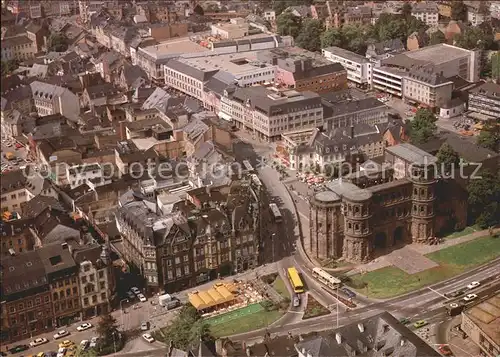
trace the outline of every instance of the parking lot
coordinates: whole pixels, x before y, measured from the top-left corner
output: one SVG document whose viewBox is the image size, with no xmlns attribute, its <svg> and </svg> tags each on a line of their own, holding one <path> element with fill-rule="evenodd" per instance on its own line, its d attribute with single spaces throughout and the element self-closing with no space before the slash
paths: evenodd
<svg viewBox="0 0 500 357">
<path fill-rule="evenodd" d="M 17 169 L 24 168 L 27 164 L 33 161 L 27 157 L 27 150 L 22 144 L 11 138 L 6 137 L 2 136 L 1 141 L 1 172 L 3 173 Z"/>
</svg>

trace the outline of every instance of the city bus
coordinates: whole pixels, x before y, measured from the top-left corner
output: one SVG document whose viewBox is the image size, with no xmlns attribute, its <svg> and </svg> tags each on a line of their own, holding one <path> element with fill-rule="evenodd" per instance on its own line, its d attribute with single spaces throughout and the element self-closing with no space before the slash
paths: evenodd
<svg viewBox="0 0 500 357">
<path fill-rule="evenodd" d="M 288 268 L 288 276 L 295 293 L 299 294 L 304 292 L 304 287 L 301 279 L 298 272 L 295 267 L 292 267 Z"/>
<path fill-rule="evenodd" d="M 322 269 L 316 266 L 313 270 L 313 277 L 329 288 L 334 289 L 336 289 L 341 286 L 341 282 L 338 278 L 334 277 Z"/>
<path fill-rule="evenodd" d="M 278 223 L 282 222 L 282 216 L 278 206 L 274 203 L 269 204 L 269 205 L 271 213 L 275 222 Z"/>
</svg>

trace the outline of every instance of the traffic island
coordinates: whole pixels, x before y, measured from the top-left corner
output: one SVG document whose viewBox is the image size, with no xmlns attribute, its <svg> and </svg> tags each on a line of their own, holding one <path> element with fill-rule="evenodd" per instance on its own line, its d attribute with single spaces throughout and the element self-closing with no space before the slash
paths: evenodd
<svg viewBox="0 0 500 357">
<path fill-rule="evenodd" d="M 425 255 L 425 257 L 440 265 L 414 274 L 409 274 L 398 268 L 392 266 L 383 268 L 366 273 L 354 275 L 346 279 L 345 283 L 369 297 L 379 299 L 386 299 L 401 295 L 455 276 L 497 258 L 500 251 L 500 239 L 494 237 L 486 236 L 467 242 L 453 246 Z"/>
<path fill-rule="evenodd" d="M 327 315 L 331 313 L 331 311 L 329 310 L 316 300 L 313 296 L 309 294 L 307 298 L 307 303 L 302 320 L 313 318 L 315 317 Z"/>
</svg>

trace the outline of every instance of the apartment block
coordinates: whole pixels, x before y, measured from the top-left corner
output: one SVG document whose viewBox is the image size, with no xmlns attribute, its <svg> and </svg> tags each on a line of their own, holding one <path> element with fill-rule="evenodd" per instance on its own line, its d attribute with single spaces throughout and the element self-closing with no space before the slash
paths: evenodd
<svg viewBox="0 0 500 357">
<path fill-rule="evenodd" d="M 410 69 L 410 72 L 403 78 L 404 90 L 403 98 L 408 101 L 423 104 L 431 108 L 439 108 L 452 100 L 453 83 L 451 80 L 432 70 L 424 67 Z"/>
<path fill-rule="evenodd" d="M 77 95 L 72 92 L 67 88 L 61 87 L 59 86 L 38 81 L 34 81 L 30 85 L 33 95 L 34 103 L 39 116 L 46 116 L 56 114 L 60 114 L 70 119 L 77 120 L 80 113 L 80 101 Z"/>
<path fill-rule="evenodd" d="M 2 61 L 6 61 L 15 60 L 21 61 L 33 58 L 37 50 L 35 43 L 31 40 L 25 35 L 20 36 L 10 37 L 2 39 L 1 44 L 1 55 Z"/>
<path fill-rule="evenodd" d="M 500 118 L 500 85 L 493 83 L 488 82 L 483 84 L 480 86 L 475 88 L 469 92 L 469 98 L 468 107 L 469 111 L 480 114 L 486 116 L 485 118 L 492 119 L 496 119 Z"/>
<path fill-rule="evenodd" d="M 261 86 L 256 86 L 245 88 L 227 88 L 221 100 L 221 110 L 219 114 L 222 118 L 233 122 L 237 127 L 248 130 L 263 140 L 270 142 L 280 140 L 282 132 L 296 130 L 300 128 L 313 128 L 323 125 L 323 108 L 321 104 L 321 97 L 316 93 L 308 91 L 300 92 L 293 90 L 286 90 L 282 91 Z"/>
<path fill-rule="evenodd" d="M 322 49 L 322 55 L 328 60 L 340 63 L 347 71 L 347 79 L 352 82 L 353 82 L 358 86 L 365 88 L 371 86 L 372 67 L 372 63 L 365 57 L 339 47 L 334 46 Z"/>
<path fill-rule="evenodd" d="M 437 26 L 439 18 L 439 9 L 437 4 L 433 2 L 422 2 L 413 4 L 412 9 L 411 15 L 420 20 L 429 26 Z"/>
</svg>

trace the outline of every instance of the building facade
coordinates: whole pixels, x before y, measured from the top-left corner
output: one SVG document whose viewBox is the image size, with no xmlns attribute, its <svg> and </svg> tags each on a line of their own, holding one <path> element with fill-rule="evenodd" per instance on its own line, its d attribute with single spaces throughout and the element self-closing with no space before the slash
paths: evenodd
<svg viewBox="0 0 500 357">
<path fill-rule="evenodd" d="M 437 26 L 439 18 L 439 9 L 437 3 L 428 2 L 423 3 L 417 3 L 412 6 L 412 10 L 411 15 L 420 20 L 429 26 Z"/>
<path fill-rule="evenodd" d="M 480 349 L 480 355 L 488 357 L 494 357 L 500 355 L 500 341 L 498 338 L 498 331 L 496 322 L 500 317 L 500 294 L 496 294 L 475 306 L 463 312 L 462 313 L 462 318 L 461 329 Z"/>
<path fill-rule="evenodd" d="M 69 246 L 66 242 L 62 244 L 52 244 L 44 247 L 38 251 L 40 257 L 42 261 L 47 278 L 50 285 L 50 292 L 52 296 L 53 318 L 54 320 L 53 325 L 57 327 L 66 325 L 76 320 L 79 316 L 80 310 L 78 276 L 78 268 L 71 254 Z"/>
<path fill-rule="evenodd" d="M 66 88 L 38 81 L 35 81 L 30 84 L 36 109 L 39 116 L 46 116 L 56 114 L 60 114 L 70 119 L 77 120 L 80 113 L 80 102 L 78 96 Z"/>
<path fill-rule="evenodd" d="M 409 144 L 401 144 L 385 149 L 385 166 L 374 168 L 369 177 L 361 173 L 354 173 L 343 179 L 327 185 L 328 190 L 316 194 L 311 198 L 310 219 L 310 239 L 304 243 L 307 250 L 317 259 L 341 258 L 355 262 L 369 261 L 386 250 L 402 244 L 427 242 L 433 238 L 435 234 L 437 183 L 433 173 L 434 169 L 435 157 Z"/>
<path fill-rule="evenodd" d="M 117 213 L 117 225 L 123 238 L 125 259 L 137 267 L 145 278 L 149 290 L 155 292 L 163 291 L 172 292 L 191 287 L 223 275 L 256 267 L 258 263 L 258 244 L 260 233 L 260 203 L 251 197 L 260 197 L 260 187 L 252 187 L 251 180 L 243 179 L 222 187 L 204 187 L 188 191 L 186 200 L 177 201 L 171 213 L 166 214 L 153 210 L 143 201 L 129 202 L 121 206 Z M 242 201 L 236 200 L 234 194 L 243 197 Z M 243 190 L 239 190 L 240 183 Z"/>
<path fill-rule="evenodd" d="M 475 88 L 469 92 L 469 96 L 468 107 L 469 111 L 485 115 L 489 117 L 496 118 L 498 119 L 500 116 L 500 85 L 492 83 L 485 83 L 480 86 Z"/>
<path fill-rule="evenodd" d="M 439 108 L 452 100 L 453 82 L 440 74 L 424 68 L 413 68 L 403 80 L 403 98 L 407 101 L 423 104 L 431 108 Z"/>
<path fill-rule="evenodd" d="M 298 92 L 294 90 L 272 90 L 263 86 L 255 86 L 246 88 L 227 87 L 221 100 L 221 110 L 218 114 L 221 118 L 232 122 L 238 127 L 251 131 L 260 138 L 267 141 L 280 140 L 282 133 L 303 128 L 315 128 L 323 125 L 323 108 L 321 104 L 321 98 L 318 94 L 311 92 Z"/>
<path fill-rule="evenodd" d="M 340 63 L 347 71 L 347 79 L 350 81 L 355 83 L 355 85 L 364 88 L 371 86 L 371 77 L 372 65 L 370 61 L 366 58 L 353 52 L 334 46 L 328 48 L 322 49 L 322 53 L 325 58 L 331 61 Z"/>
<path fill-rule="evenodd" d="M 111 306 L 110 304 L 114 297 L 115 291 L 115 282 L 112 264 L 109 255 L 109 251 L 107 246 L 91 245 L 92 246 L 78 247 L 73 250 L 73 256 L 79 267 L 77 272 L 78 276 L 78 284 L 80 291 L 81 316 L 83 320 L 93 316 L 97 316 L 111 312 Z"/>
<path fill-rule="evenodd" d="M 2 61 L 6 61 L 15 60 L 21 61 L 33 58 L 37 50 L 35 43 L 31 40 L 25 35 L 19 36 L 2 39 L 1 48 L 1 55 Z"/>
</svg>

